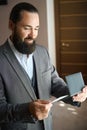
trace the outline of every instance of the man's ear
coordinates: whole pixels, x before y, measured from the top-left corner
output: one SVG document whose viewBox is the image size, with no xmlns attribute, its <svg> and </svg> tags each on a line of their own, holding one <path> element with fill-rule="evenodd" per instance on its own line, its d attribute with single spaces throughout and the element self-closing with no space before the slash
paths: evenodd
<svg viewBox="0 0 87 130">
<path fill-rule="evenodd" d="M 12 20 L 9 20 L 9 25 L 8 25 L 10 30 L 12 30 L 13 31 L 15 26 L 15 22 L 14 24 Z"/>
</svg>

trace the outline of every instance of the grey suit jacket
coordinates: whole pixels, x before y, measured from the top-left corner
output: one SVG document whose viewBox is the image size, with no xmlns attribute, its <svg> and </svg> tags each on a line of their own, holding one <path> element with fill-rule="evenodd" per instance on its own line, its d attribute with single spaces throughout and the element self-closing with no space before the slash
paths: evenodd
<svg viewBox="0 0 87 130">
<path fill-rule="evenodd" d="M 31 116 L 28 109 L 28 103 L 32 101 L 37 99 L 36 95 L 32 87 L 31 82 L 29 78 L 24 70 L 16 58 L 11 49 L 7 41 L 5 44 L 0 47 L 0 122 L 1 130 L 43 130 L 42 125 L 43 123 L 44 127 L 44 130 L 52 130 L 52 117 L 51 111 L 48 118 L 42 121 L 39 121 L 35 122 Z M 51 95 L 58 97 L 60 96 L 68 93 L 68 90 L 66 89 L 66 85 L 65 83 L 58 75 L 50 61 L 49 55 L 46 49 L 43 47 L 39 45 L 37 45 L 34 54 L 34 60 L 36 69 L 37 85 L 38 92 L 40 100 L 41 99 L 49 99 Z"/>
</svg>

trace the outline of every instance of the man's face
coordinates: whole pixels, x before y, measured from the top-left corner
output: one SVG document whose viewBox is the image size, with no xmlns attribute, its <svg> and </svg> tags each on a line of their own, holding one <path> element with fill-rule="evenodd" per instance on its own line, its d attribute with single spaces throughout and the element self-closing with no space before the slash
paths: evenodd
<svg viewBox="0 0 87 130">
<path fill-rule="evenodd" d="M 13 23 L 12 27 L 10 27 L 12 31 L 12 35 L 11 38 L 13 42 L 16 49 L 20 52 L 24 54 L 31 54 L 35 49 L 35 39 L 36 39 L 38 35 L 39 25 L 39 17 L 37 13 L 30 13 L 26 11 L 22 11 L 21 14 L 21 20 L 15 24 L 13 22 L 12 25 Z"/>
</svg>

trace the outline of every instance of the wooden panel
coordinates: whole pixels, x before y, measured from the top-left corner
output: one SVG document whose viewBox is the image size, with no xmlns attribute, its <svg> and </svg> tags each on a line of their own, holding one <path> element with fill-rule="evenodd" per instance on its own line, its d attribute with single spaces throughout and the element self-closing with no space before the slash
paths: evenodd
<svg viewBox="0 0 87 130">
<path fill-rule="evenodd" d="M 61 29 L 61 40 L 70 40 L 74 39 L 75 40 L 79 40 L 77 39 L 82 40 L 87 39 L 87 29 L 83 28 L 85 29 L 75 29 L 71 28 L 73 29 L 69 29 L 65 28 L 67 29 Z"/>
<path fill-rule="evenodd" d="M 87 65 L 83 65 L 75 64 L 71 63 L 73 64 L 70 64 L 66 65 L 68 64 L 64 65 L 66 64 L 61 64 L 62 74 L 64 74 L 65 72 L 65 74 L 78 72 L 82 72 L 83 74 L 87 74 Z M 66 72 L 66 70 L 67 70 L 67 71 Z"/>
<path fill-rule="evenodd" d="M 86 0 L 60 0 L 60 2 L 67 3 L 68 2 L 72 2 L 70 3 L 74 2 L 72 3 L 79 2 L 86 2 Z"/>
<path fill-rule="evenodd" d="M 65 54 L 67 53 L 62 53 L 61 56 L 61 62 L 66 63 L 76 63 L 80 64 L 81 63 L 85 63 L 83 64 L 87 63 L 87 54 L 83 54 L 79 53 L 80 54 L 74 53 L 70 54 L 70 53 Z"/>
<path fill-rule="evenodd" d="M 82 15 L 83 16 L 62 16 L 60 19 L 60 26 L 63 27 L 87 27 L 87 14 L 86 16 Z"/>
<path fill-rule="evenodd" d="M 65 15 L 78 14 L 87 14 L 87 2 L 71 2 L 73 3 L 69 2 L 63 2 L 65 3 L 61 2 L 60 3 L 60 13 L 61 15 Z"/>
<path fill-rule="evenodd" d="M 87 40 L 85 41 L 80 41 L 82 40 L 76 41 L 72 41 L 74 40 L 70 41 L 69 40 L 65 41 L 63 41 L 65 40 L 61 41 L 61 51 L 64 52 L 62 51 L 67 52 L 83 52 L 84 49 L 84 52 L 87 52 Z"/>
</svg>

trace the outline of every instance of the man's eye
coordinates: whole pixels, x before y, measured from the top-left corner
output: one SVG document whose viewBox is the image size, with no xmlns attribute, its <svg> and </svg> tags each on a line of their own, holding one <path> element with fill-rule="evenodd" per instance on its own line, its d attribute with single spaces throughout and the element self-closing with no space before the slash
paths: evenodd
<svg viewBox="0 0 87 130">
<path fill-rule="evenodd" d="M 28 27 L 24 27 L 25 30 L 30 30 L 30 28 Z"/>
<path fill-rule="evenodd" d="M 34 29 L 38 31 L 39 29 L 40 28 L 36 28 Z"/>
</svg>

